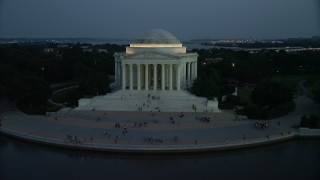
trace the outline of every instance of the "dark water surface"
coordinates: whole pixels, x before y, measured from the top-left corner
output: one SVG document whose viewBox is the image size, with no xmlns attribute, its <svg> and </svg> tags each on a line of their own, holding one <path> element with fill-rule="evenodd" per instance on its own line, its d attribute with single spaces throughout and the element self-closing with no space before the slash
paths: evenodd
<svg viewBox="0 0 320 180">
<path fill-rule="evenodd" d="M 308 179 L 320 180 L 320 140 L 295 140 L 278 144 L 253 148 L 220 152 L 190 154 L 160 155 L 126 154 L 102 153 L 97 152 L 68 150 L 32 144 L 1 136 L 0 137 L 0 180 L 27 179 L 39 179 L 43 180 L 58 179 L 112 179 L 149 179 L 153 180 L 158 179 L 240 179 L 276 179 L 291 180 L 295 179 L 310 180 Z"/>
</svg>

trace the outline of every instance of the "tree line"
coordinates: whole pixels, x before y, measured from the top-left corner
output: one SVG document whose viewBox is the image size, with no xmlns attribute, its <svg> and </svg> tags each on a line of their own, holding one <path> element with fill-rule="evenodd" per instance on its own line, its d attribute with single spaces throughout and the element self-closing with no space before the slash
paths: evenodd
<svg viewBox="0 0 320 180">
<path fill-rule="evenodd" d="M 250 118 L 268 118 L 269 112 L 279 113 L 276 111 L 289 111 L 293 110 L 294 106 L 292 102 L 293 94 L 297 93 L 295 87 L 285 81 L 286 77 L 293 76 L 303 76 L 307 75 L 314 78 L 320 77 L 320 60 L 320 51 L 305 51 L 293 53 L 288 53 L 282 50 L 278 51 L 270 50 L 261 50 L 256 53 L 252 53 L 245 51 L 236 51 L 229 49 L 194 49 L 193 52 L 199 53 L 198 68 L 198 77 L 194 82 L 192 90 L 197 96 L 204 96 L 210 99 L 217 96 L 221 105 L 222 103 L 222 97 L 227 95 L 225 104 L 231 104 L 230 108 L 240 105 L 244 107 L 243 113 Z M 233 93 L 236 86 L 246 87 L 252 91 L 249 102 L 244 103 L 240 102 L 238 98 L 231 95 Z M 319 88 L 314 91 L 314 99 L 319 103 L 320 90 Z M 213 62 L 212 59 L 221 58 L 221 61 Z M 273 80 L 277 76 L 279 80 Z"/>
<path fill-rule="evenodd" d="M 6 96 L 17 102 L 18 106 L 33 109 L 38 112 L 45 112 L 46 108 L 46 100 L 50 97 L 52 92 L 49 85 L 51 84 L 65 82 L 75 82 L 80 85 L 74 98 L 80 98 L 86 96 L 93 96 L 97 94 L 104 94 L 110 91 L 109 86 L 109 82 L 108 76 L 114 74 L 114 64 L 113 53 L 117 51 L 124 51 L 124 46 L 109 44 L 100 45 L 82 44 L 66 44 L 68 45 L 60 48 L 57 44 L 45 43 L 23 43 L 19 44 L 4 44 L 0 45 L 0 96 Z M 106 49 L 108 52 L 99 52 L 98 49 Z M 84 48 L 91 50 L 89 51 L 84 51 Z"/>
<path fill-rule="evenodd" d="M 77 99 L 84 97 L 90 97 L 100 94 L 104 94 L 110 91 L 109 87 L 110 79 L 107 77 L 114 74 L 114 52 L 121 52 L 125 51 L 125 45 L 104 44 L 100 45 L 82 44 L 68 44 L 62 47 L 57 44 L 51 43 L 23 43 L 19 44 L 4 44 L 0 45 L 0 96 L 6 96 L 14 100 L 19 104 L 26 107 L 41 107 L 45 112 L 46 101 L 51 95 L 50 84 L 65 82 L 75 82 L 80 86 L 73 94 L 73 103 Z M 263 118 L 267 111 L 275 111 L 278 106 L 292 100 L 292 95 L 296 91 L 281 80 L 290 75 L 310 75 L 315 77 L 319 77 L 320 61 L 319 62 L 320 52 L 312 51 L 305 51 L 293 53 L 288 53 L 285 51 L 261 50 L 256 53 L 250 53 L 246 51 L 236 51 L 229 49 L 195 49 L 191 51 L 199 53 L 198 64 L 198 77 L 195 81 L 191 90 L 196 95 L 206 97 L 210 99 L 218 97 L 220 104 L 222 101 L 222 96 L 227 95 L 226 102 L 234 106 L 240 105 L 245 107 L 244 113 L 253 118 Z M 240 102 L 238 98 L 231 95 L 233 93 L 236 86 L 247 86 L 253 90 L 250 98 L 250 102 Z M 314 90 L 314 99 L 320 102 L 320 89 Z M 209 59 L 215 59 L 220 57 L 221 61 L 213 62 Z M 280 81 L 274 81 L 272 78 L 276 76 L 280 77 Z M 99 49 L 104 49 L 108 52 L 99 52 Z"/>
</svg>

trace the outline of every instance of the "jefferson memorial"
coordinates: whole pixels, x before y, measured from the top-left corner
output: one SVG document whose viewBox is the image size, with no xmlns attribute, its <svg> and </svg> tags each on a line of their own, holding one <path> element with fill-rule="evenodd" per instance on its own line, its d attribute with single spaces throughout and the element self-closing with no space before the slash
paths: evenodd
<svg viewBox="0 0 320 180">
<path fill-rule="evenodd" d="M 124 90 L 153 90 L 168 91 L 186 89 L 192 85 L 193 80 L 195 80 L 197 75 L 197 59 L 198 55 L 195 53 L 186 53 L 186 47 L 183 47 L 181 42 L 169 32 L 162 30 L 153 29 L 146 32 L 134 40 L 126 49 L 126 53 L 115 53 L 115 85 L 122 88 Z"/>
<path fill-rule="evenodd" d="M 193 82 L 197 77 L 197 53 L 187 53 L 186 49 L 176 37 L 167 31 L 158 29 L 151 29 L 134 39 L 130 46 L 126 47 L 126 52 L 119 52 L 114 54 L 115 60 L 115 82 L 109 86 L 115 91 L 106 95 L 93 97 L 92 99 L 84 98 L 79 100 L 79 105 L 75 110 L 92 110 L 117 111 L 148 111 L 177 112 L 187 112 L 202 111 L 219 112 L 218 106 L 218 102 L 214 100 L 208 100 L 203 97 L 198 97 L 189 93 L 187 90 L 191 89 Z"/>
</svg>

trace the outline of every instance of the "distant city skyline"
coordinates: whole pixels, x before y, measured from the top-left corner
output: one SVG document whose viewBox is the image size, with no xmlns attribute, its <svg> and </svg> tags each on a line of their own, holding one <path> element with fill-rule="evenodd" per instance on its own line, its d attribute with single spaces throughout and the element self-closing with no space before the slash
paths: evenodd
<svg viewBox="0 0 320 180">
<path fill-rule="evenodd" d="M 301 37 L 311 37 L 316 35 L 320 35 L 320 1 L 316 0 L 271 0 L 267 1 L 261 0 L 201 0 L 197 1 L 189 0 L 165 0 L 161 1 L 139 0 L 132 1 L 128 0 L 109 1 L 97 0 L 88 1 L 84 0 L 70 1 L 72 0 L 57 0 L 53 1 L 45 0 L 0 0 L 0 38 L 77 38 L 81 37 L 102 38 L 126 38 L 131 39 L 149 29 L 157 28 L 164 29 L 172 33 L 180 40 L 184 40 L 204 38 L 221 39 L 251 39 L 255 38 L 268 39 L 296 38 Z"/>
</svg>

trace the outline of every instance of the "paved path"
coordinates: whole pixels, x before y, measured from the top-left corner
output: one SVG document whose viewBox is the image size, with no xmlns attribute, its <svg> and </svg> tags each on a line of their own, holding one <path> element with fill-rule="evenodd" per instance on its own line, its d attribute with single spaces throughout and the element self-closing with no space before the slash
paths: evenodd
<svg viewBox="0 0 320 180">
<path fill-rule="evenodd" d="M 103 149 L 113 148 L 114 152 L 123 149 L 132 150 L 141 148 L 145 150 L 173 149 L 204 149 L 210 147 L 213 149 L 218 147 L 221 148 L 235 145 L 252 144 L 256 142 L 266 142 L 270 139 L 279 139 L 294 136 L 295 130 L 291 127 L 298 124 L 302 115 L 315 114 L 319 113 L 319 106 L 311 99 L 305 96 L 298 96 L 295 100 L 296 106 L 295 110 L 289 114 L 283 117 L 268 121 L 270 125 L 265 129 L 258 129 L 253 125 L 258 121 L 252 120 L 247 120 L 235 121 L 235 116 L 232 111 L 224 111 L 221 113 L 184 113 L 184 117 L 180 117 L 180 113 L 169 113 L 159 112 L 155 113 L 145 112 L 115 112 L 93 111 L 68 110 L 50 114 L 50 116 L 45 116 L 27 115 L 15 110 L 14 105 L 7 101 L 1 101 L 0 108 L 0 115 L 2 119 L 2 126 L 0 129 L 2 132 L 14 134 L 21 137 L 27 137 L 30 139 L 41 139 L 38 141 L 46 141 L 57 144 L 77 146 L 96 147 Z M 82 140 L 83 144 L 72 144 L 66 141 L 66 134 Z M 160 139 L 164 142 L 150 141 L 145 140 L 151 137 Z M 210 122 L 203 122 L 199 120 L 202 117 L 210 117 Z M 120 124 L 120 128 L 115 127 L 116 122 Z"/>
</svg>

